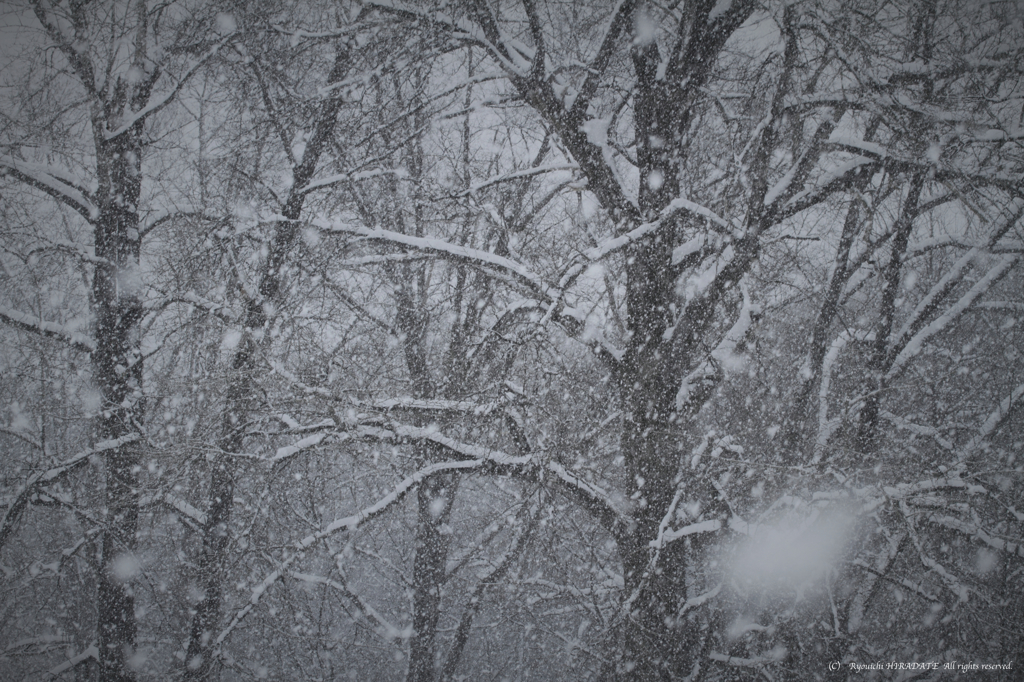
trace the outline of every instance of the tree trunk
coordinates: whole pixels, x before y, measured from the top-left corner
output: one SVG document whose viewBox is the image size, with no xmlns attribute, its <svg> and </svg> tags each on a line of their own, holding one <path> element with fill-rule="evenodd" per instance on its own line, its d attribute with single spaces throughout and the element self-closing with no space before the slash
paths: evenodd
<svg viewBox="0 0 1024 682">
<path fill-rule="evenodd" d="M 258 283 L 259 299 L 247 301 L 241 339 L 232 362 L 232 380 L 227 392 L 227 401 L 222 418 L 221 452 L 215 455 L 211 468 L 208 509 L 199 568 L 199 579 L 204 586 L 204 596 L 197 605 L 190 624 L 184 678 L 190 681 L 206 680 L 212 668 L 213 658 L 209 647 L 219 621 L 223 595 L 223 583 L 233 507 L 235 468 L 232 455 L 242 452 L 245 434 L 243 426 L 253 408 L 253 376 L 256 369 L 261 345 L 256 339 L 265 329 L 269 322 L 264 303 L 279 301 L 284 267 L 299 234 L 298 222 L 305 202 L 307 185 L 313 177 L 321 156 L 332 139 L 342 99 L 336 94 L 324 99 L 317 113 L 314 131 L 300 159 L 293 170 L 291 190 L 282 210 L 283 221 L 278 222 Z M 350 66 L 347 46 L 339 45 L 326 85 L 341 81 Z M 262 335 L 263 343 L 269 342 L 269 335 Z"/>
<path fill-rule="evenodd" d="M 96 350 L 92 355 L 94 375 L 102 396 L 102 411 L 97 418 L 96 438 L 101 441 L 121 439 L 140 433 L 143 420 L 141 332 L 142 305 L 135 279 L 139 262 L 139 219 L 136 210 L 140 193 L 141 145 L 138 141 L 142 124 L 135 129 L 96 147 L 108 188 L 94 229 L 97 263 L 92 285 L 95 319 Z M 100 681 L 121 682 L 134 679 L 128 664 L 136 644 L 136 623 L 132 580 L 137 570 L 136 545 L 139 511 L 138 471 L 140 459 L 138 442 L 131 442 L 105 453 L 105 527 L 102 533 L 102 564 L 98 580 L 98 616 Z"/>
</svg>

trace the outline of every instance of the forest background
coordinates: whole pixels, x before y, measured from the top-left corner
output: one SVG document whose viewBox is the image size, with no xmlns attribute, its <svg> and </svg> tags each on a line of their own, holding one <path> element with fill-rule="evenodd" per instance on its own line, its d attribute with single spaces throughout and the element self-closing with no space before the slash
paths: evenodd
<svg viewBox="0 0 1024 682">
<path fill-rule="evenodd" d="M 929 661 L 1009 664 L 1024 650 L 1023 446 L 1024 442 L 1024 6 L 1011 0 L 439 0 L 409 1 L 13 0 L 2 5 L 0 92 L 0 677 L 13 680 L 646 680 L 846 679 L 852 663 Z"/>
</svg>

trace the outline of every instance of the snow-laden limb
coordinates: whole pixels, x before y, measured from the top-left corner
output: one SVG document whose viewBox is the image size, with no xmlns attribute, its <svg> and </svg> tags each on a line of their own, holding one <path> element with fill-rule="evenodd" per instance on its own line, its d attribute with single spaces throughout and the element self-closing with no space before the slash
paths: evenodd
<svg viewBox="0 0 1024 682">
<path fill-rule="evenodd" d="M 874 333 L 860 330 L 851 332 L 847 331 L 842 332 L 832 343 L 822 362 L 821 377 L 819 388 L 819 402 L 817 432 L 811 464 L 819 463 L 832 435 L 839 425 L 839 420 L 830 420 L 828 415 L 829 411 L 828 397 L 833 370 L 840 354 L 850 341 L 869 341 L 874 339 Z"/>
<path fill-rule="evenodd" d="M 923 520 L 960 532 L 972 539 L 999 551 L 1009 553 L 1024 559 L 1024 544 L 992 535 L 975 522 L 968 522 L 947 514 L 932 513 L 922 516 Z"/>
<path fill-rule="evenodd" d="M 139 503 L 139 507 L 146 507 L 158 503 L 163 504 L 176 511 L 196 524 L 200 527 L 205 526 L 207 519 L 207 515 L 186 501 L 168 492 L 140 498 Z"/>
<path fill-rule="evenodd" d="M 73 669 L 80 664 L 90 659 L 94 659 L 99 660 L 99 653 L 96 645 L 91 645 L 77 655 L 70 658 L 63 663 L 48 670 L 46 674 L 51 678 L 58 678 L 66 672 Z"/>
<path fill-rule="evenodd" d="M 662 542 L 666 544 L 691 535 L 706 533 L 712 533 L 721 530 L 722 524 L 720 520 L 716 519 L 711 519 L 688 525 L 678 529 L 665 531 L 662 537 Z M 657 545 L 658 540 L 653 540 L 649 543 L 652 548 Z"/>
<path fill-rule="evenodd" d="M 640 225 L 622 235 L 609 239 L 595 247 L 586 250 L 583 254 L 588 264 L 599 261 L 648 236 L 658 230 L 666 220 L 670 219 L 679 213 L 685 212 L 708 219 L 714 224 L 726 231 L 732 233 L 733 227 L 726 220 L 708 208 L 681 197 L 677 197 L 662 211 L 657 219 Z"/>
<path fill-rule="evenodd" d="M 358 224 L 320 220 L 313 220 L 310 224 L 323 232 L 334 234 L 345 234 L 373 241 L 380 241 L 439 255 L 484 268 L 499 277 L 518 284 L 525 284 L 532 290 L 552 299 L 556 298 L 557 293 L 548 286 L 541 277 L 522 264 L 486 251 L 457 245 L 435 238 L 416 237 L 384 229 L 370 229 Z M 281 216 L 275 216 L 272 220 L 287 220 Z"/>
<path fill-rule="evenodd" d="M 931 438 L 944 449 L 948 451 L 953 451 L 955 446 L 947 439 L 942 437 L 939 430 L 931 426 L 916 424 L 900 416 L 887 411 L 881 411 L 881 416 L 892 423 L 899 429 L 907 431 L 917 435 Z"/>
<path fill-rule="evenodd" d="M 681 616 L 691 610 L 699 607 L 718 596 L 725 583 L 720 583 L 709 591 L 688 599 L 684 604 L 679 615 Z"/>
<path fill-rule="evenodd" d="M 21 487 L 15 495 L 0 521 L 0 549 L 4 545 L 20 515 L 34 494 L 42 486 L 59 479 L 71 471 L 87 462 L 90 456 L 116 449 L 142 439 L 141 433 L 134 433 L 120 438 L 99 442 L 92 448 L 78 453 L 61 464 L 34 474 Z"/>
<path fill-rule="evenodd" d="M 138 228 L 140 239 L 161 225 L 172 220 L 187 218 L 197 218 L 208 222 L 219 223 L 224 221 L 224 216 L 212 214 L 197 208 L 184 208 L 180 209 L 159 209 L 150 211 L 142 221 Z"/>
<path fill-rule="evenodd" d="M 971 456 L 980 448 L 983 443 L 1003 422 L 1010 413 L 1011 409 L 1024 398 L 1024 384 L 1020 384 L 1010 392 L 988 416 L 978 429 L 978 431 L 964 449 L 965 456 Z"/>
<path fill-rule="evenodd" d="M 746 338 L 760 309 L 752 300 L 745 280 L 741 280 L 740 284 L 743 300 L 740 312 L 735 322 L 704 361 L 681 381 L 675 400 L 676 409 L 681 412 L 689 405 L 691 410 L 699 407 L 708 398 L 708 393 L 724 375 L 723 368 L 729 369 L 735 366 L 736 351 Z"/>
<path fill-rule="evenodd" d="M 54 635 L 45 635 L 20 639 L 8 645 L 0 653 L 0 661 L 21 655 L 37 655 L 44 654 L 53 649 L 60 648 L 73 644 L 73 641 L 63 637 Z"/>
<path fill-rule="evenodd" d="M 971 484 L 964 480 L 957 474 L 950 474 L 946 476 L 927 479 L 912 483 L 902 483 L 891 486 L 883 486 L 879 489 L 867 488 L 854 491 L 859 496 L 865 499 L 859 513 L 863 515 L 871 513 L 889 501 L 903 501 L 915 495 L 928 492 L 942 490 L 961 490 L 971 494 L 982 494 L 987 492 L 982 486 Z"/>
<path fill-rule="evenodd" d="M 115 265 L 109 260 L 95 255 L 94 250 L 68 240 L 58 239 L 50 239 L 46 245 L 34 248 L 28 252 L 27 256 L 31 258 L 34 254 L 50 250 L 54 250 L 69 254 L 83 262 L 98 265 L 113 267 Z"/>
<path fill-rule="evenodd" d="M 578 170 L 578 165 L 574 163 L 558 163 L 538 166 L 503 174 L 483 181 L 474 185 L 455 196 L 462 197 L 474 194 L 480 190 L 491 186 L 512 180 L 553 172 Z"/>
<path fill-rule="evenodd" d="M 728 366 L 731 360 L 736 354 L 737 347 L 743 343 L 749 333 L 755 317 L 760 313 L 760 307 L 752 302 L 746 280 L 739 282 L 743 300 L 742 307 L 735 323 L 725 335 L 710 355 L 720 364 Z"/>
<path fill-rule="evenodd" d="M 289 571 L 287 576 L 303 582 L 329 587 L 341 593 L 353 606 L 360 617 L 367 621 L 380 637 L 386 641 L 402 641 L 410 639 L 413 634 L 411 625 L 404 628 L 399 628 L 392 624 L 381 614 L 350 589 L 345 583 L 321 576 L 293 571 Z"/>
<path fill-rule="evenodd" d="M 220 647 L 223 642 L 260 601 L 265 592 L 290 571 L 290 567 L 310 547 L 316 543 L 339 532 L 352 532 L 367 522 L 386 512 L 417 488 L 427 477 L 442 471 L 462 470 L 475 468 L 485 464 L 479 460 L 459 460 L 429 465 L 421 469 L 404 479 L 387 494 L 355 514 L 335 520 L 321 530 L 308 535 L 293 544 L 293 550 L 287 553 L 277 569 L 268 574 L 261 583 L 252 589 L 248 602 L 236 612 L 230 622 L 218 635 L 214 641 L 218 656 L 221 656 Z"/>
<path fill-rule="evenodd" d="M 276 449 L 275 455 L 270 458 L 270 462 L 277 463 L 293 456 L 298 453 L 312 448 L 318 445 L 327 437 L 328 433 L 317 433 L 306 437 L 290 445 Z"/>
<path fill-rule="evenodd" d="M 137 124 L 144 121 L 150 116 L 158 112 L 170 104 L 193 75 L 197 72 L 211 59 L 218 53 L 221 48 L 235 37 L 235 33 L 231 32 L 223 37 L 189 68 L 170 91 L 150 101 L 147 105 L 137 112 L 131 112 L 129 117 L 113 130 L 104 130 L 104 136 L 107 141 L 112 140 L 124 134 Z"/>
<path fill-rule="evenodd" d="M 470 461 L 490 472 L 515 476 L 538 482 L 553 481 L 559 491 L 573 499 L 596 518 L 612 535 L 618 535 L 626 530 L 629 524 L 614 504 L 609 494 L 598 486 L 568 471 L 555 461 L 540 462 L 532 455 L 515 456 L 499 451 L 455 440 L 430 427 L 417 427 L 390 422 L 383 426 L 355 425 L 348 431 L 341 432 L 372 440 L 410 442 L 428 442 L 438 446 L 456 461 Z"/>
<path fill-rule="evenodd" d="M 905 343 L 909 340 L 914 323 L 919 320 L 941 300 L 950 290 L 954 286 L 962 280 L 968 269 L 976 258 L 984 252 L 981 246 L 974 246 L 951 266 L 946 271 L 937 283 L 930 289 L 928 293 L 918 304 L 912 313 L 896 335 L 900 342 Z"/>
<path fill-rule="evenodd" d="M 875 158 L 882 159 L 886 158 L 888 154 L 884 146 L 878 143 L 870 142 L 837 130 L 832 132 L 828 140 L 828 144 L 862 155 L 867 155 Z"/>
<path fill-rule="evenodd" d="M 35 333 L 59 340 L 78 350 L 88 353 L 95 351 L 96 347 L 94 340 L 86 334 L 70 329 L 65 325 L 35 318 L 31 316 L 12 309 L 0 306 L 0 320 L 16 328 Z"/>
<path fill-rule="evenodd" d="M 528 64 L 517 64 L 510 56 L 499 50 L 495 40 L 491 40 L 480 27 L 467 21 L 455 18 L 442 12 L 429 11 L 392 0 L 366 0 L 365 6 L 413 19 L 420 20 L 451 30 L 454 38 L 474 43 L 486 49 L 507 73 L 523 78 L 527 77 L 530 69 Z M 510 51 L 517 57 L 521 57 L 517 51 Z M 500 39 L 496 34 L 493 38 Z"/>
<path fill-rule="evenodd" d="M 675 512 L 682 497 L 683 491 L 682 486 L 678 485 L 679 481 L 677 476 L 676 487 L 673 498 L 666 511 L 659 523 L 657 537 L 648 544 L 654 551 L 652 558 L 652 564 L 656 564 L 660 551 L 666 542 L 665 535 L 668 530 L 671 523 L 675 516 Z"/>
<path fill-rule="evenodd" d="M 783 210 L 779 215 L 780 219 L 794 215 L 820 202 L 826 197 L 837 191 L 846 187 L 848 182 L 854 177 L 853 172 L 864 167 L 869 167 L 877 165 L 876 161 L 862 156 L 858 156 L 851 160 L 838 164 L 818 179 L 813 186 L 798 192 L 788 199 Z"/>
<path fill-rule="evenodd" d="M 354 399 L 354 404 L 364 405 L 373 409 L 386 411 L 395 410 L 408 410 L 428 412 L 450 412 L 472 414 L 478 416 L 483 416 L 491 413 L 507 404 L 508 400 L 501 400 L 483 403 L 468 401 L 437 399 L 419 399 L 406 396 L 386 399 L 367 401 L 361 401 Z"/>
<path fill-rule="evenodd" d="M 404 169 L 377 169 L 347 173 L 341 173 L 314 180 L 310 180 L 305 186 L 296 190 L 303 194 L 307 194 L 317 190 L 326 188 L 343 183 L 352 183 L 377 177 L 388 176 L 394 176 L 400 179 L 407 177 L 409 173 Z"/>
<path fill-rule="evenodd" d="M 375 432 L 383 439 L 393 439 L 426 442 L 433 443 L 454 454 L 467 459 L 458 461 L 474 461 L 479 464 L 490 463 L 503 467 L 528 465 L 534 461 L 531 455 L 515 456 L 496 450 L 458 441 L 445 435 L 436 429 L 428 427 L 418 427 L 395 423 L 389 423 L 386 428 L 364 427 L 359 431 L 363 434 L 369 435 Z"/>
<path fill-rule="evenodd" d="M 86 190 L 69 180 L 62 177 L 58 170 L 45 165 L 25 161 L 6 155 L 0 155 L 0 169 L 7 168 L 6 173 L 24 183 L 42 191 L 76 211 L 88 221 L 94 221 L 99 215 L 99 208 L 94 204 Z"/>
<path fill-rule="evenodd" d="M 983 294 L 1007 274 L 1020 258 L 1017 254 L 1001 258 L 997 264 L 988 271 L 984 277 L 973 285 L 957 302 L 914 335 L 906 344 L 896 357 L 886 375 L 886 381 L 890 380 L 896 376 L 906 363 L 920 352 L 925 342 L 931 337 L 945 329 L 949 324 L 958 318 Z"/>
</svg>

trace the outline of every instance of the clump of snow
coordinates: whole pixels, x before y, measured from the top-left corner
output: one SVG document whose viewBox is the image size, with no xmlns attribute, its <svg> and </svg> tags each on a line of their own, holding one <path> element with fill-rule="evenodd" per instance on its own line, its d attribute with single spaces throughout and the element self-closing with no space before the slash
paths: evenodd
<svg viewBox="0 0 1024 682">
<path fill-rule="evenodd" d="M 601 119 L 589 119 L 580 127 L 581 131 L 586 135 L 588 142 L 597 146 L 603 146 L 607 144 L 608 138 L 608 130 L 610 123 L 610 118 L 603 118 Z"/>
<path fill-rule="evenodd" d="M 314 248 L 319 245 L 321 239 L 319 231 L 311 227 L 306 227 L 302 232 L 302 239 L 306 246 L 310 248 Z"/>
<path fill-rule="evenodd" d="M 111 569 L 115 578 L 120 581 L 128 581 L 137 575 L 140 569 L 140 565 L 136 557 L 128 553 L 124 553 L 117 556 L 112 563 Z"/>
<path fill-rule="evenodd" d="M 654 19 L 646 12 L 638 12 L 636 19 L 634 45 L 647 45 L 652 43 L 656 40 L 657 34 L 657 25 Z"/>
<path fill-rule="evenodd" d="M 237 330 L 230 330 L 223 337 L 220 349 L 228 351 L 235 349 L 238 345 L 241 339 L 241 332 Z"/>
<path fill-rule="evenodd" d="M 713 21 L 727 12 L 732 8 L 732 0 L 719 0 L 708 16 L 708 22 Z"/>
<path fill-rule="evenodd" d="M 237 30 L 237 23 L 233 15 L 224 12 L 216 14 L 215 21 L 216 31 L 223 36 L 233 33 Z"/>
<path fill-rule="evenodd" d="M 794 510 L 785 517 L 768 524 L 750 525 L 750 536 L 737 547 L 730 562 L 729 571 L 740 586 L 752 591 L 765 592 L 794 591 L 802 593 L 816 586 L 840 557 L 851 530 L 851 517 L 838 512 L 819 516 L 815 510 L 809 513 Z"/>
<path fill-rule="evenodd" d="M 433 499 L 430 503 L 429 510 L 432 518 L 436 520 L 441 517 L 447 505 L 445 498 L 439 496 Z"/>
</svg>

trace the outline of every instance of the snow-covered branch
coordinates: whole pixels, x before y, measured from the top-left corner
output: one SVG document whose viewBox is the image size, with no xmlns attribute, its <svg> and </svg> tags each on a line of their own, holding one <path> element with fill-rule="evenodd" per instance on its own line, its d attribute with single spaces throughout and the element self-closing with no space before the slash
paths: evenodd
<svg viewBox="0 0 1024 682">
<path fill-rule="evenodd" d="M 77 331 L 70 329 L 65 325 L 35 318 L 15 310 L 0 306 L 0 320 L 16 328 L 59 340 L 78 350 L 89 353 L 96 350 L 95 341 L 89 336 Z"/>
<path fill-rule="evenodd" d="M 54 482 L 88 461 L 91 456 L 119 448 L 142 439 L 139 433 L 134 433 L 120 438 L 101 442 L 91 449 L 82 451 L 57 466 L 39 472 L 31 476 L 19 489 L 8 506 L 0 522 L 0 548 L 4 545 L 25 507 L 41 486 Z"/>
<path fill-rule="evenodd" d="M 85 189 L 60 176 L 56 170 L 47 166 L 24 161 L 5 155 L 0 155 L 0 169 L 6 169 L 5 173 L 28 185 L 45 193 L 74 210 L 90 222 L 99 217 L 99 210 Z"/>
<path fill-rule="evenodd" d="M 484 461 L 474 460 L 460 460 L 429 465 L 406 477 L 387 494 L 355 514 L 335 520 L 321 530 L 311 534 L 294 543 L 292 550 L 286 553 L 278 568 L 270 573 L 252 590 L 248 603 L 237 611 L 229 623 L 215 638 L 214 645 L 218 648 L 237 626 L 253 609 L 260 601 L 264 593 L 290 571 L 291 565 L 316 543 L 339 532 L 351 532 L 356 530 L 368 521 L 385 513 L 421 485 L 424 480 L 437 472 L 471 469 L 482 465 Z"/>
<path fill-rule="evenodd" d="M 139 123 L 144 121 L 150 116 L 160 111 L 173 101 L 181 90 L 196 72 L 218 53 L 221 48 L 235 37 L 235 33 L 232 32 L 222 38 L 186 71 L 171 90 L 156 98 L 149 101 L 146 106 L 138 111 L 132 113 L 113 130 L 104 130 L 104 137 L 108 142 L 122 135 Z"/>
<path fill-rule="evenodd" d="M 381 614 L 350 589 L 346 583 L 317 575 L 302 573 L 295 571 L 289 571 L 288 576 L 300 581 L 316 585 L 323 585 L 341 593 L 353 606 L 357 612 L 357 615 L 367 621 L 382 639 L 386 641 L 401 641 L 409 639 L 412 635 L 412 627 L 399 628 L 392 624 Z"/>
<path fill-rule="evenodd" d="M 894 360 L 886 375 L 887 380 L 892 379 L 903 367 L 908 361 L 920 352 L 924 343 L 931 337 L 945 329 L 949 324 L 958 318 L 983 294 L 1007 274 L 1021 257 L 1016 255 L 1002 257 L 997 264 L 991 268 L 985 276 L 971 287 L 957 302 L 914 335 L 900 351 Z"/>
</svg>

